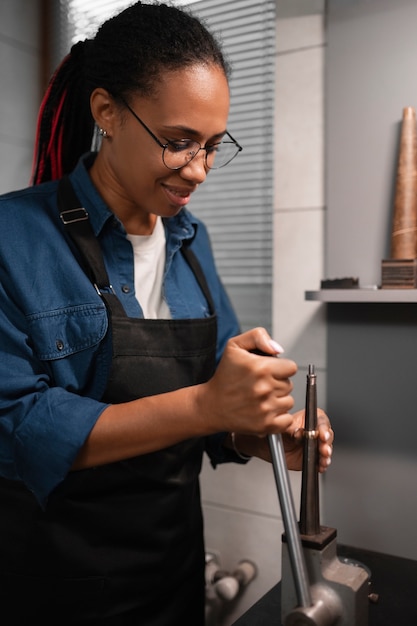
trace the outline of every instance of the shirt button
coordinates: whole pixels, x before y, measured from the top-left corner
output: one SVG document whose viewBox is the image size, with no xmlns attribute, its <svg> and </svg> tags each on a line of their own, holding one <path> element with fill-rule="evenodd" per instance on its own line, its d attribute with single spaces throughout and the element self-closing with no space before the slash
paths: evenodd
<svg viewBox="0 0 417 626">
<path fill-rule="evenodd" d="M 58 351 L 62 351 L 64 347 L 64 344 L 62 340 L 57 340 L 56 343 L 56 347 Z"/>
<path fill-rule="evenodd" d="M 126 294 L 130 293 L 131 290 L 129 286 L 127 285 L 123 285 L 122 288 L 122 292 Z"/>
</svg>

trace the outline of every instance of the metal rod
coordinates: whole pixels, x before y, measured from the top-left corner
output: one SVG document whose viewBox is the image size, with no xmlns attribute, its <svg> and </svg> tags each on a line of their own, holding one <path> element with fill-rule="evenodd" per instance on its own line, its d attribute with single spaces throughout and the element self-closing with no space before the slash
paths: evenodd
<svg viewBox="0 0 417 626">
<path fill-rule="evenodd" d="M 308 607 L 312 605 L 312 601 L 307 570 L 302 547 L 291 488 L 282 439 L 280 434 L 268 435 L 268 437 L 275 479 L 279 498 L 285 533 L 287 538 L 287 543 L 292 570 L 298 605 L 302 607 Z"/>
<path fill-rule="evenodd" d="M 306 395 L 305 416 L 304 443 L 302 477 L 300 519 L 300 534 L 310 536 L 319 534 L 320 530 L 318 464 L 317 401 L 317 392 L 316 377 L 314 365 L 309 365 L 309 369 L 307 377 Z"/>
</svg>

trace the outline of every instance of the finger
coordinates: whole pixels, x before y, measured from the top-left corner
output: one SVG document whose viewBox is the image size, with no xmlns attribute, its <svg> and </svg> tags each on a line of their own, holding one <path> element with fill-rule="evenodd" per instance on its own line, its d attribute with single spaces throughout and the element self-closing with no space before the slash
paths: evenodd
<svg viewBox="0 0 417 626">
<path fill-rule="evenodd" d="M 319 463 L 319 471 L 322 473 L 326 471 L 329 467 L 332 461 L 332 451 L 333 451 L 332 447 L 327 444 L 323 444 L 320 450 Z"/>
<path fill-rule="evenodd" d="M 318 428 L 319 439 L 323 442 L 327 443 L 331 446 L 334 440 L 334 435 L 333 431 L 330 426 L 331 425 L 320 425 Z"/>
<path fill-rule="evenodd" d="M 321 440 L 326 442 L 332 445 L 334 438 L 334 433 L 331 427 L 331 425 L 328 417 L 323 411 L 319 409 L 317 417 L 317 427 L 319 432 L 319 436 Z"/>
<path fill-rule="evenodd" d="M 330 445 L 326 443 L 320 443 L 319 446 L 319 453 L 321 458 L 331 458 L 333 453 L 333 447 Z"/>
<path fill-rule="evenodd" d="M 292 421 L 287 430 L 286 433 L 288 436 L 297 440 L 303 438 L 304 426 L 304 410 L 299 410 L 292 414 Z"/>
<path fill-rule="evenodd" d="M 303 427 L 301 426 L 299 427 L 298 427 L 294 430 L 293 431 L 291 435 L 294 440 L 298 443 L 301 443 L 304 439 L 304 433 L 305 431 Z"/>
<path fill-rule="evenodd" d="M 329 422 L 327 416 L 323 416 L 325 417 L 325 423 L 322 423 L 319 428 L 319 468 L 321 472 L 325 471 L 331 463 L 332 456 L 333 450 L 333 446 L 334 434 L 332 430 Z"/>
<path fill-rule="evenodd" d="M 287 412 L 274 416 L 273 420 L 271 432 L 270 434 L 277 433 L 284 433 L 287 431 L 293 420 L 293 416 Z M 291 398 L 289 403 L 290 405 L 292 400 Z"/>
<path fill-rule="evenodd" d="M 281 398 L 285 396 L 289 396 L 293 389 L 293 385 L 292 381 L 288 378 L 279 378 L 276 373 L 272 372 L 273 384 L 273 392 L 276 398 Z"/>
</svg>

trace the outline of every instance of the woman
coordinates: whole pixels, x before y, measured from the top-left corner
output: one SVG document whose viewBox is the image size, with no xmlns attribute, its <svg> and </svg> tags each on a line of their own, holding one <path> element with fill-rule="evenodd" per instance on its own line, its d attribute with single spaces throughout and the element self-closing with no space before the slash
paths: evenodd
<svg viewBox="0 0 417 626">
<path fill-rule="evenodd" d="M 169 6 L 136 4 L 102 25 L 95 38 L 75 45 L 54 75 L 41 107 L 33 187 L 1 198 L 0 317 L 1 344 L 0 589 L 3 614 L 10 616 L 7 624 L 84 624 L 102 626 L 141 624 L 148 626 L 204 624 L 204 543 L 198 479 L 204 450 L 214 465 L 227 461 L 243 462 L 253 454 L 268 459 L 267 433 L 284 432 L 288 463 L 293 470 L 301 466 L 301 444 L 293 434 L 302 426 L 303 414 L 292 415 L 291 381 L 297 366 L 290 360 L 265 358 L 254 351 L 276 357 L 282 350 L 261 327 L 240 335 L 237 320 L 218 277 L 204 225 L 185 209 L 193 194 L 212 168 L 226 165 L 242 149 L 226 130 L 229 105 L 228 70 L 220 48 L 210 33 L 191 14 Z M 320 469 L 324 472 L 330 461 L 333 436 L 326 415 L 320 414 Z M 94 127 L 103 139 L 97 152 L 88 153 Z"/>
</svg>

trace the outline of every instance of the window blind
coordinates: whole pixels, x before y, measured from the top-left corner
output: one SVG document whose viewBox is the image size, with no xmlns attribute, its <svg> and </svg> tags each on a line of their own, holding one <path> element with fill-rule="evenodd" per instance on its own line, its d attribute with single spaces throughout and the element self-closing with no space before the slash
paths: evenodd
<svg viewBox="0 0 417 626">
<path fill-rule="evenodd" d="M 274 81 L 275 39 L 275 0 L 199 0 L 189 3 L 190 9 L 206 23 L 220 38 L 226 55 L 232 66 L 231 89 L 231 104 L 228 129 L 234 138 L 243 146 L 243 150 L 231 164 L 222 169 L 210 172 L 208 179 L 194 196 L 189 209 L 207 223 L 219 272 L 238 314 L 243 330 L 260 324 L 271 330 L 272 288 L 273 163 Z M 121 0 L 63 0 L 53 4 L 56 39 L 52 44 L 55 66 L 75 41 L 92 36 L 101 22 L 132 3 Z"/>
<path fill-rule="evenodd" d="M 262 0 L 256 3 L 251 0 L 203 0 L 189 4 L 191 8 L 215 32 L 219 34 L 225 51 L 232 66 L 231 89 L 231 102 L 228 129 L 232 135 L 243 146 L 243 150 L 229 166 L 212 172 L 193 199 L 192 209 L 208 226 L 219 271 L 237 311 L 243 329 L 262 324 L 271 331 L 272 269 L 273 170 L 274 83 L 275 65 L 275 0 Z"/>
</svg>

